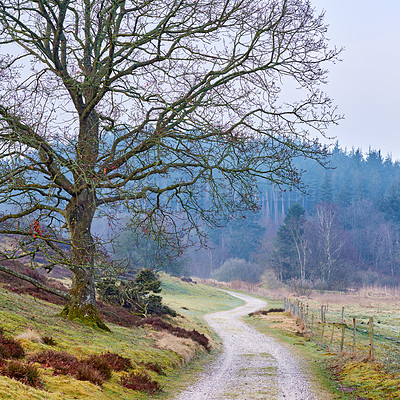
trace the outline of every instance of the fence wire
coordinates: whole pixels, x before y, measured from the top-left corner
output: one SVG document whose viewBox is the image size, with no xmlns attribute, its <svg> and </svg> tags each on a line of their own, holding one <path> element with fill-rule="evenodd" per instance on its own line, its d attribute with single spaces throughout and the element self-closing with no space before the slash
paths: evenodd
<svg viewBox="0 0 400 400">
<path fill-rule="evenodd" d="M 373 359 L 382 364 L 390 371 L 394 373 L 400 373 L 400 326 L 381 324 L 380 321 L 371 317 L 366 318 L 354 317 L 345 313 L 345 307 L 342 308 L 341 313 L 336 310 L 333 312 L 328 312 L 328 306 L 323 306 L 319 309 L 313 309 L 298 300 L 288 299 L 284 300 L 285 310 L 300 319 L 304 325 L 304 331 L 306 336 L 315 343 L 326 350 L 334 353 L 345 352 L 353 352 Z"/>
</svg>

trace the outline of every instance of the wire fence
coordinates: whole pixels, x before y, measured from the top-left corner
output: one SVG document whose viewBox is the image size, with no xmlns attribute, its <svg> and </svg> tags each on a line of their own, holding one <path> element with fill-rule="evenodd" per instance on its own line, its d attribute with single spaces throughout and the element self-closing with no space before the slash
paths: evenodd
<svg viewBox="0 0 400 400">
<path fill-rule="evenodd" d="M 304 326 L 304 332 L 309 339 L 327 350 L 333 352 L 351 352 L 363 355 L 386 366 L 388 370 L 399 373 L 400 369 L 400 327 L 395 325 L 381 324 L 379 319 L 371 317 L 355 317 L 351 315 L 347 315 L 345 307 L 338 311 L 337 309 L 330 311 L 328 305 L 322 305 L 317 309 L 313 309 L 299 300 L 288 298 L 284 298 L 284 305 L 285 311 L 297 317 L 301 321 Z"/>
</svg>

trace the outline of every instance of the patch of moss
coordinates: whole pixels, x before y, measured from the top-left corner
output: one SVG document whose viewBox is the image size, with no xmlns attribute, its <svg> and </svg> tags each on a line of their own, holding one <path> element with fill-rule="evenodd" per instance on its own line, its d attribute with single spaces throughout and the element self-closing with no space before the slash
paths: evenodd
<svg viewBox="0 0 400 400">
<path fill-rule="evenodd" d="M 361 397 L 366 397 L 371 400 L 390 399 L 400 399 L 400 377 L 387 373 L 377 364 L 369 362 L 349 362 L 344 364 L 339 374 L 342 385 L 357 388 L 356 394 Z"/>
</svg>

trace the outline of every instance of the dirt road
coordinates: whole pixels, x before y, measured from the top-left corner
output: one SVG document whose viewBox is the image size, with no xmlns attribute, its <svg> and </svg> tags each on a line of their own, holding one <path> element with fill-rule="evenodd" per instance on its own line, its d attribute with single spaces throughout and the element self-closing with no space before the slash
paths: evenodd
<svg viewBox="0 0 400 400">
<path fill-rule="evenodd" d="M 300 360 L 285 347 L 273 339 L 260 333 L 240 320 L 241 317 L 259 309 L 267 304 L 263 301 L 244 294 L 229 293 L 246 301 L 246 305 L 230 310 L 207 315 L 205 319 L 223 341 L 223 352 L 201 377 L 195 385 L 181 393 L 175 400 L 226 400 L 230 399 L 241 400 L 259 399 L 266 400 L 319 400 L 326 397 L 313 392 L 309 377 L 304 369 L 304 362 Z"/>
</svg>

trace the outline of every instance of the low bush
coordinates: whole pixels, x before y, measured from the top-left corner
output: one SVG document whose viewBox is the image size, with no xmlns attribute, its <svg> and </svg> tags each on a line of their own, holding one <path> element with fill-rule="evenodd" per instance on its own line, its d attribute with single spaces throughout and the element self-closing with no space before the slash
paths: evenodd
<svg viewBox="0 0 400 400">
<path fill-rule="evenodd" d="M 260 315 L 268 315 L 270 313 L 278 313 L 286 311 L 282 308 L 271 308 L 268 310 L 261 310 L 250 313 L 249 312 L 249 316 Z"/>
<path fill-rule="evenodd" d="M 111 378 L 112 374 L 112 370 L 110 365 L 106 359 L 99 355 L 92 355 L 89 357 L 81 361 L 81 364 L 89 365 L 90 367 L 95 369 L 100 372 L 101 376 L 103 380 L 107 380 Z"/>
<path fill-rule="evenodd" d="M 52 346 L 56 346 L 57 344 L 57 343 L 52 337 L 48 336 L 45 336 L 41 337 L 42 342 L 47 345 Z"/>
<path fill-rule="evenodd" d="M 21 358 L 25 356 L 25 353 L 23 348 L 20 343 L 15 340 L 11 338 L 8 338 L 2 335 L 0 335 L 0 355 L 4 358 L 13 358 L 17 359 Z"/>
<path fill-rule="evenodd" d="M 97 290 L 103 301 L 112 305 L 121 306 L 129 310 L 136 315 L 146 317 L 150 315 L 170 315 L 174 317 L 177 315 L 175 311 L 162 303 L 162 298 L 159 294 L 162 289 L 161 282 L 155 272 L 150 269 L 142 269 L 137 275 L 134 280 L 120 280 L 113 278 L 105 278 L 96 283 Z"/>
<path fill-rule="evenodd" d="M 143 364 L 146 368 L 147 369 L 155 372 L 160 375 L 165 375 L 165 373 L 163 370 L 162 366 L 158 363 L 156 363 L 148 362 Z"/>
<path fill-rule="evenodd" d="M 145 392 L 151 394 L 155 394 L 161 392 L 162 388 L 158 382 L 153 380 L 147 375 L 142 373 L 133 372 L 128 375 L 121 377 L 121 385 L 125 387 L 136 391 Z"/>
<path fill-rule="evenodd" d="M 50 367 L 54 369 L 54 375 L 69 375 L 73 376 L 79 380 L 86 380 L 98 385 L 102 385 L 103 381 L 111 378 L 111 372 L 112 368 L 107 359 L 100 355 L 93 355 L 80 361 L 74 356 L 65 352 L 57 352 L 50 350 L 46 350 L 32 355 L 27 358 L 31 362 L 36 362 L 40 364 L 44 367 Z"/>
<path fill-rule="evenodd" d="M 28 364 L 24 364 L 19 361 L 11 360 L 6 364 L 2 366 L 0 370 L 1 374 L 13 379 L 15 379 L 25 384 L 33 387 L 42 388 L 43 386 L 40 377 L 38 369 L 33 365 Z"/>
<path fill-rule="evenodd" d="M 190 331 L 180 327 L 175 326 L 165 321 L 158 317 L 154 317 L 152 318 L 145 318 L 139 321 L 136 325 L 141 326 L 146 324 L 151 325 L 154 329 L 159 331 L 164 330 L 170 333 L 175 336 L 185 338 L 189 338 L 195 341 L 201 345 L 209 351 L 209 339 L 204 335 L 195 330 Z"/>
<path fill-rule="evenodd" d="M 130 359 L 122 356 L 118 354 L 114 353 L 107 352 L 107 353 L 101 355 L 100 357 L 104 359 L 109 365 L 111 369 L 118 372 L 119 371 L 126 371 L 131 368 L 132 368 L 132 363 Z"/>
<path fill-rule="evenodd" d="M 78 363 L 75 370 L 73 375 L 76 379 L 84 381 L 89 381 L 93 383 L 94 384 L 101 386 L 104 380 L 105 380 L 103 374 L 97 369 L 91 365 L 87 363 L 83 362 L 84 363 Z"/>
<path fill-rule="evenodd" d="M 66 375 L 73 375 L 76 368 L 80 361 L 74 356 L 68 353 L 64 352 L 57 352 L 50 350 L 46 350 L 41 352 L 33 354 L 27 358 L 32 362 L 37 362 L 43 366 L 53 368 L 55 375 L 59 374 Z"/>
</svg>

